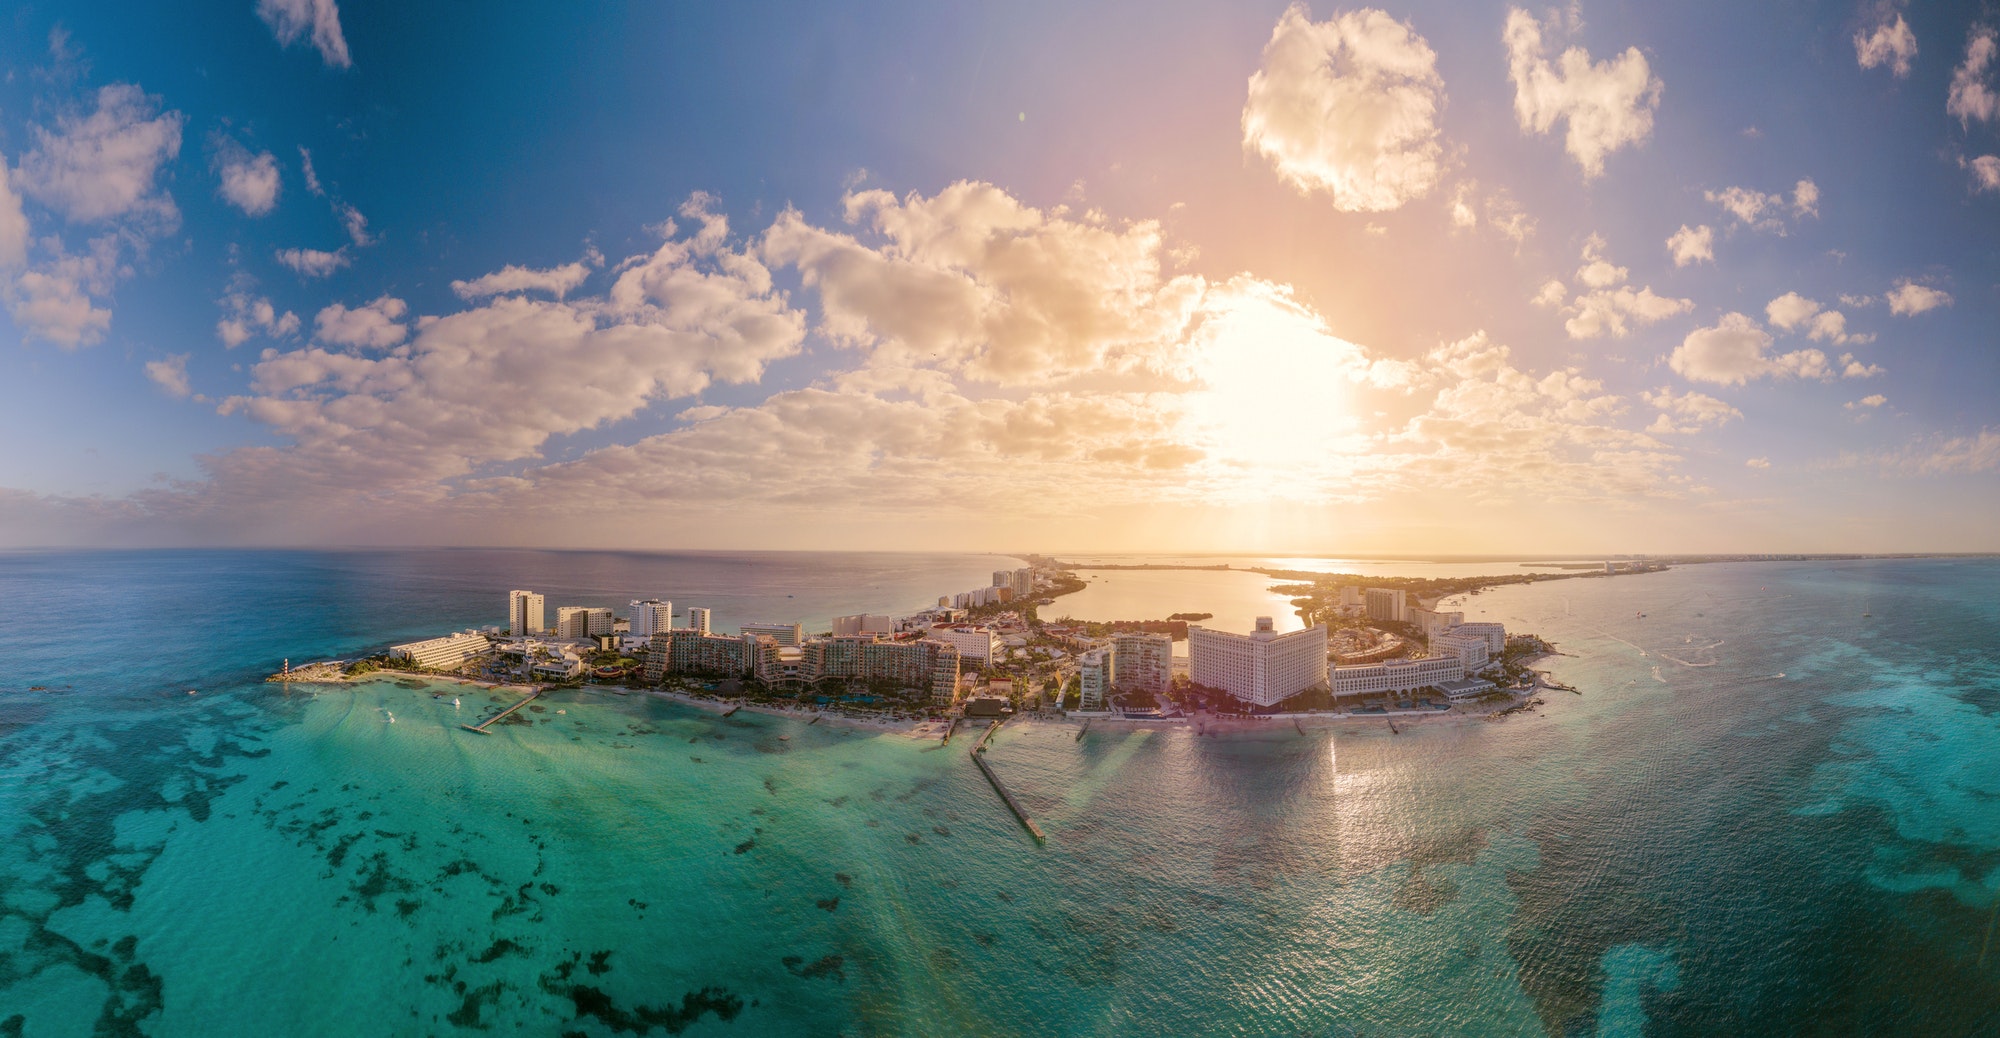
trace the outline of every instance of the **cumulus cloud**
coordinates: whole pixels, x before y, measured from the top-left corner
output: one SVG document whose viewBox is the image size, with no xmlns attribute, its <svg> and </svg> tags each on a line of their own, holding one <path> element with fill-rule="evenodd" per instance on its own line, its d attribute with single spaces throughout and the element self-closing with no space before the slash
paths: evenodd
<svg viewBox="0 0 2000 1038">
<path fill-rule="evenodd" d="M 1953 304 L 1953 297 L 1945 291 L 1916 283 L 1909 279 L 1899 279 L 1891 290 L 1884 294 L 1893 315 L 1913 316 Z"/>
<path fill-rule="evenodd" d="M 1708 427 L 1719 427 L 1743 416 L 1738 409 L 1722 400 L 1693 391 L 1677 395 L 1668 387 L 1662 387 L 1657 390 L 1642 394 L 1646 402 L 1659 409 L 1659 414 L 1646 432 L 1656 435 L 1697 433 Z"/>
<path fill-rule="evenodd" d="M 169 395 L 176 398 L 185 398 L 190 395 L 191 389 L 186 370 L 189 354 L 169 354 L 162 359 L 148 362 L 143 366 L 146 376 Z"/>
<path fill-rule="evenodd" d="M 1583 47 L 1569 47 L 1553 62 L 1549 61 L 1543 32 L 1561 29 L 1557 18 L 1544 25 L 1523 9 L 1510 8 L 1502 33 L 1515 92 L 1515 109 L 1521 129 L 1548 134 L 1558 120 L 1566 122 L 1565 148 L 1589 179 L 1602 174 L 1606 157 L 1618 148 L 1643 142 L 1650 134 L 1664 84 L 1651 73 L 1646 57 L 1634 46 L 1612 59 L 1594 63 Z"/>
<path fill-rule="evenodd" d="M 1853 38 L 1858 63 L 1861 68 L 1869 69 L 1887 65 L 1896 78 L 1905 78 L 1910 74 L 1913 60 L 1918 52 L 1918 43 L 1914 34 L 1900 10 L 1886 9 L 1880 12 L 1879 21 L 1871 28 L 1858 31 Z"/>
<path fill-rule="evenodd" d="M 1667 239 L 1666 245 L 1677 267 L 1683 267 L 1702 261 L 1714 262 L 1713 229 L 1705 224 L 1693 228 L 1683 223 L 1678 231 Z"/>
<path fill-rule="evenodd" d="M 1772 466 L 1768 458 L 1760 457 L 1746 459 L 1745 464 L 1748 468 L 1760 470 L 1767 470 Z"/>
<path fill-rule="evenodd" d="M 1964 60 L 1954 69 L 1948 93 L 1947 112 L 1965 123 L 1973 121 L 1990 121 L 2000 116 L 2000 97 L 1989 82 L 1989 72 L 2000 53 L 2000 37 L 1991 26 L 1974 25 L 1969 31 Z"/>
<path fill-rule="evenodd" d="M 274 155 L 267 151 L 253 155 L 247 148 L 231 139 L 219 138 L 216 145 L 213 166 L 219 180 L 218 195 L 250 217 L 258 217 L 270 213 L 275 207 L 280 191 L 280 177 Z"/>
<path fill-rule="evenodd" d="M 217 322 L 217 335 L 226 347 L 232 349 L 259 334 L 278 339 L 296 334 L 301 325 L 297 314 L 287 311 L 280 314 L 268 298 L 254 294 L 255 282 L 246 275 L 238 274 L 232 278 L 224 296 L 218 301 L 224 314 Z"/>
<path fill-rule="evenodd" d="M 1796 183 L 1789 201 L 1783 193 L 1768 193 L 1736 186 L 1705 192 L 1705 199 L 1736 218 L 1738 222 L 1758 231 L 1774 231 L 1783 235 L 1787 226 L 1785 218 L 1788 211 L 1794 217 L 1817 217 L 1820 192 L 1812 179 L 1801 179 Z"/>
<path fill-rule="evenodd" d="M 315 340 L 321 343 L 365 349 L 385 349 L 403 342 L 408 330 L 401 322 L 408 312 L 407 304 L 403 300 L 385 295 L 354 310 L 337 303 L 322 309 L 315 318 Z"/>
<path fill-rule="evenodd" d="M 1282 14 L 1263 53 L 1261 68 L 1251 76 L 1241 120 L 1244 144 L 1269 160 L 1282 178 L 1302 193 L 1327 192 L 1336 208 L 1348 211 L 1387 211 L 1426 194 L 1438 182 L 1440 153 L 1436 117 L 1443 103 L 1443 82 L 1436 70 L 1436 56 L 1421 36 L 1380 9 L 1352 11 L 1315 24 L 1303 4 L 1294 4 Z"/>
<path fill-rule="evenodd" d="M 301 38 L 307 38 L 328 67 L 349 68 L 352 63 L 339 20 L 339 13 L 335 0 L 257 0 L 256 13 L 271 30 L 281 46 L 289 46 Z"/>
<path fill-rule="evenodd" d="M 88 253 L 70 254 L 55 243 L 55 255 L 20 273 L 6 289 L 5 298 L 11 317 L 24 338 L 45 341 L 68 351 L 101 342 L 111 323 L 111 311 L 98 305 L 93 297 L 109 294 L 116 279 L 128 272 L 120 262 L 119 240 L 108 235 L 92 240 Z"/>
<path fill-rule="evenodd" d="M 1670 368 L 1690 380 L 1738 386 L 1759 377 L 1830 379 L 1833 375 L 1826 355 L 1815 347 L 1777 355 L 1766 353 L 1774 339 L 1751 318 L 1738 312 L 1725 313 L 1715 326 L 1701 328 L 1689 333 L 1669 357 Z"/>
<path fill-rule="evenodd" d="M 1532 302 L 1545 307 L 1558 308 L 1566 315 L 1565 329 L 1572 339 L 1586 339 L 1607 335 L 1619 339 L 1630 333 L 1631 326 L 1649 324 L 1692 309 L 1693 300 L 1659 296 L 1647 286 L 1636 289 L 1627 284 L 1629 269 L 1612 264 L 1604 255 L 1606 243 L 1600 236 L 1592 235 L 1582 247 L 1582 264 L 1574 276 L 1581 289 L 1564 305 L 1566 291 L 1560 280 L 1547 282 Z"/>
<path fill-rule="evenodd" d="M 274 255 L 279 263 L 302 277 L 309 278 L 324 278 L 345 267 L 351 262 L 344 247 L 331 252 L 304 248 L 289 248 L 277 250 Z"/>
<path fill-rule="evenodd" d="M 176 111 L 159 112 L 159 101 L 133 84 L 110 84 L 97 91 L 96 108 L 90 115 L 63 114 L 53 130 L 38 126 L 31 131 L 35 146 L 22 157 L 18 172 L 21 191 L 76 222 L 98 222 L 124 217 L 142 218 L 163 228 L 178 225 L 178 211 L 169 195 L 155 191 L 157 174 L 164 163 L 178 156 L 184 117 Z"/>
<path fill-rule="evenodd" d="M 1969 170 L 1973 177 L 1973 188 L 1975 192 L 2000 191 L 2000 156 L 1992 155 L 1985 155 L 1968 160 L 1960 159 L 1961 167 Z"/>
<path fill-rule="evenodd" d="M 1795 292 L 1790 292 L 1772 300 L 1766 307 L 1767 319 L 1772 326 L 1790 331 L 1805 325 L 1822 308 L 1817 301 L 1806 298 Z"/>
<path fill-rule="evenodd" d="M 1873 394 L 1847 403 L 1843 406 L 1849 410 L 1857 410 L 1865 408 L 1881 408 L 1887 401 L 1886 395 L 1878 394 Z"/>
<path fill-rule="evenodd" d="M 582 284 L 589 275 L 593 266 L 601 265 L 602 259 L 593 251 L 586 261 L 580 261 L 544 269 L 513 265 L 471 280 L 453 280 L 450 287 L 460 298 L 469 300 L 499 295 L 526 292 L 543 292 L 560 299 Z"/>
<path fill-rule="evenodd" d="M 1503 189 L 1495 189 L 1480 196 L 1477 181 L 1465 180 L 1454 186 L 1448 215 L 1454 227 L 1471 231 L 1483 222 L 1504 237 L 1521 245 L 1534 232 L 1535 222 L 1517 202 Z"/>
<path fill-rule="evenodd" d="M 290 351 L 266 350 L 251 372 L 251 393 L 230 398 L 221 408 L 262 422 L 295 441 L 289 449 L 240 449 L 214 463 L 217 480 L 247 487 L 281 469 L 302 485 L 401 487 L 418 494 L 440 494 L 439 482 L 464 476 L 484 465 L 534 458 L 547 440 L 627 418 L 655 401 L 688 397 L 716 382 L 754 382 L 769 362 L 798 351 L 805 321 L 772 285 L 769 271 L 750 254 L 701 236 L 667 240 L 653 253 L 632 258 L 609 296 L 566 302 L 544 302 L 512 297 L 417 322 L 413 339 L 380 355 L 316 345 Z M 344 346 L 380 348 L 402 339 L 405 304 L 387 296 L 361 308 L 328 307 L 316 322 L 321 340 Z"/>
<path fill-rule="evenodd" d="M 1115 224 L 1027 206 L 990 184 L 959 182 L 928 198 L 869 191 L 847 195 L 846 218 L 869 238 L 815 227 L 792 209 L 782 213 L 761 239 L 764 260 L 795 268 L 820 300 L 820 331 L 837 344 L 868 348 L 886 365 L 931 365 L 985 381 L 1012 384 L 1058 380 L 1089 372 L 1156 366 L 1192 320 L 1205 283 L 1197 276 L 1163 277 L 1160 260 L 1162 233 L 1157 220 Z"/>
</svg>

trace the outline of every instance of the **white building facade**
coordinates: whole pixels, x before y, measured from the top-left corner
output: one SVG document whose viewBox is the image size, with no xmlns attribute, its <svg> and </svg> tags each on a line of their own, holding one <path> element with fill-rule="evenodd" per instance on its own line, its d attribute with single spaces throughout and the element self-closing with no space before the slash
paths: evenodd
<svg viewBox="0 0 2000 1038">
<path fill-rule="evenodd" d="M 772 638 L 780 646 L 796 647 L 802 645 L 805 640 L 802 624 L 798 623 L 787 624 L 764 622 L 752 622 L 740 625 L 740 632 L 747 636 L 766 636 Z"/>
<path fill-rule="evenodd" d="M 526 590 L 511 590 L 509 594 L 509 627 L 511 635 L 518 636 L 538 635 L 545 632 L 544 598 L 541 594 Z"/>
<path fill-rule="evenodd" d="M 1485 638 L 1474 635 L 1461 634 L 1455 631 L 1447 634 L 1441 634 L 1429 640 L 1433 653 L 1452 655 L 1459 658 L 1466 674 L 1477 673 L 1489 664 L 1491 656 L 1488 643 Z"/>
<path fill-rule="evenodd" d="M 1397 622 L 1405 622 L 1408 618 L 1407 596 L 1403 590 L 1395 589 L 1367 588 L 1364 594 L 1366 614 L 1369 619 Z"/>
<path fill-rule="evenodd" d="M 930 628 L 926 636 L 934 640 L 943 641 L 956 647 L 962 660 L 986 666 L 999 657 L 1000 641 L 996 634 L 988 628 L 966 624 L 940 624 Z"/>
<path fill-rule="evenodd" d="M 1506 637 L 1504 624 L 1493 622 L 1460 623 L 1449 630 L 1452 635 L 1476 637 L 1482 638 L 1486 641 L 1490 656 L 1499 656 L 1504 652 Z"/>
<path fill-rule="evenodd" d="M 1110 693 L 1114 686 L 1116 664 L 1112 651 L 1107 649 L 1095 649 L 1080 656 L 1078 673 L 1080 689 L 1079 709 L 1083 711 L 1101 711 L 1105 709 Z"/>
<path fill-rule="evenodd" d="M 630 634 L 644 639 L 672 629 L 673 606 L 671 601 L 649 599 L 630 601 Z"/>
<path fill-rule="evenodd" d="M 1254 705 L 1271 706 L 1304 691 L 1327 683 L 1327 629 L 1318 626 L 1282 635 L 1275 632 L 1271 617 L 1258 617 L 1253 633 L 1241 634 L 1189 626 L 1190 673 L 1193 683 L 1224 692 L 1235 698 Z"/>
<path fill-rule="evenodd" d="M 1409 691 L 1464 679 L 1466 671 L 1462 662 L 1457 656 L 1436 656 L 1424 658 L 1388 661 L 1369 665 L 1333 668 L 1332 686 L 1335 696 L 1362 695 Z"/>
<path fill-rule="evenodd" d="M 451 669 L 459 666 L 468 660 L 488 651 L 490 644 L 485 636 L 475 631 L 467 631 L 438 638 L 392 646 L 389 651 L 390 656 L 404 659 L 417 666 L 435 669 Z"/>
<path fill-rule="evenodd" d="M 1158 695 L 1165 695 L 1170 689 L 1173 669 L 1172 638 L 1165 634 L 1133 632 L 1113 633 L 1111 644 L 1115 670 L 1113 687 L 1120 691 L 1143 691 Z"/>
</svg>

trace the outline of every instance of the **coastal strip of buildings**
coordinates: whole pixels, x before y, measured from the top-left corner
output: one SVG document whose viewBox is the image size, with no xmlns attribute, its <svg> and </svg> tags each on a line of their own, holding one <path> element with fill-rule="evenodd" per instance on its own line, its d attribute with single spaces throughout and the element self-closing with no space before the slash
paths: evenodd
<svg viewBox="0 0 2000 1038">
<path fill-rule="evenodd" d="M 541 593 L 519 589 L 508 591 L 508 627 L 467 631 L 392 647 L 390 654 L 420 668 L 454 670 L 490 654 L 515 663 L 516 672 L 554 681 L 579 679 L 588 653 L 614 650 L 641 659 L 637 672 L 649 684 L 677 675 L 707 679 L 753 679 L 771 689 L 805 690 L 830 680 L 885 684 L 924 693 L 934 706 L 950 706 L 961 697 L 967 672 L 992 671 L 1010 658 L 1027 657 L 1025 636 L 1040 631 L 1003 612 L 999 629 L 968 620 L 968 610 L 1032 598 L 1037 590 L 1036 569 L 995 570 L 991 587 L 939 598 L 939 606 L 906 616 L 861 613 L 832 618 L 830 633 L 811 636 L 800 622 L 745 621 L 731 635 L 717 630 L 711 608 L 690 606 L 679 624 L 673 602 L 663 598 L 633 599 L 624 618 L 603 606 L 563 605 L 550 612 Z M 1407 635 L 1342 631 L 1343 645 L 1373 636 L 1375 649 L 1335 654 L 1325 625 L 1279 634 L 1271 617 L 1258 617 L 1248 633 L 1188 625 L 1187 679 L 1197 688 L 1224 694 L 1251 708 L 1272 708 L 1303 693 L 1321 689 L 1335 697 L 1399 696 L 1435 689 L 1453 702 L 1476 698 L 1496 687 L 1478 675 L 1494 666 L 1506 648 L 1506 630 L 1498 623 L 1465 622 L 1463 612 L 1426 609 L 1400 589 L 1343 587 L 1339 609 L 1351 617 L 1408 625 L 1423 637 L 1428 655 L 1383 659 L 1408 653 Z M 1102 712 L 1126 702 L 1162 703 L 1175 685 L 1176 663 L 1171 635 L 1125 630 L 1094 640 L 1053 626 L 1045 632 L 1075 652 L 1041 651 L 1057 678 L 1073 676 L 1081 712 Z"/>
</svg>

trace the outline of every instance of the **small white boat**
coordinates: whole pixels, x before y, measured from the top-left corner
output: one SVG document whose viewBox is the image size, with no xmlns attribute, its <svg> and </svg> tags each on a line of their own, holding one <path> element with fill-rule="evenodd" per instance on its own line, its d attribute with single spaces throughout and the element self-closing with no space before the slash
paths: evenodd
<svg viewBox="0 0 2000 1038">
<path fill-rule="evenodd" d="M 454 709 L 460 708 L 460 700 L 457 696 L 454 699 Z"/>
</svg>

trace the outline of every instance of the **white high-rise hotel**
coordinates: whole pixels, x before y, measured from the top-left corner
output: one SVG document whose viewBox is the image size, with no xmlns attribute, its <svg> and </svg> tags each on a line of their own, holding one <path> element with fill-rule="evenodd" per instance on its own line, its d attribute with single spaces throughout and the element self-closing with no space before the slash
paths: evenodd
<svg viewBox="0 0 2000 1038">
<path fill-rule="evenodd" d="M 511 590 L 509 594 L 509 619 L 510 633 L 516 636 L 539 635 L 546 631 L 544 604 L 544 598 L 541 594 L 525 590 Z"/>
<path fill-rule="evenodd" d="M 1326 628 L 1318 626 L 1282 635 L 1275 633 L 1272 617 L 1258 617 L 1253 632 L 1247 635 L 1213 630 L 1193 625 L 1189 627 L 1190 676 L 1194 684 L 1224 692 L 1248 704 L 1272 706 L 1303 691 L 1326 684 L 1328 676 Z"/>
<path fill-rule="evenodd" d="M 636 637 L 645 638 L 671 629 L 673 609 L 671 601 L 650 599 L 630 601 L 631 615 L 629 621 L 630 633 Z"/>
</svg>

